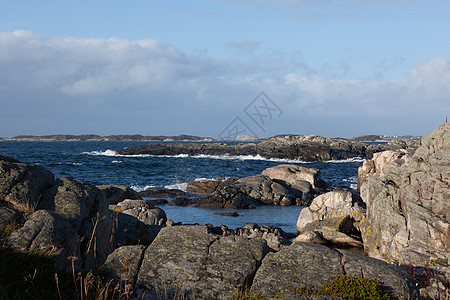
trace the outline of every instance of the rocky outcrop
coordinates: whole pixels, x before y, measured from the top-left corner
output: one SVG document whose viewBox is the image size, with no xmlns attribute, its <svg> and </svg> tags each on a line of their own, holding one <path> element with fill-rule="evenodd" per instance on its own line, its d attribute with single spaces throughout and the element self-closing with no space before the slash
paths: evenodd
<svg viewBox="0 0 450 300">
<path fill-rule="evenodd" d="M 362 247 L 361 234 L 359 230 L 359 223 L 363 218 L 365 214 L 365 204 L 359 196 L 350 191 L 337 189 L 337 190 L 323 194 L 317 197 L 311 202 L 310 206 L 303 209 L 302 210 L 297 221 L 297 236 L 295 241 L 311 242 L 321 244 L 334 244 Z"/>
<path fill-rule="evenodd" d="M 267 158 L 278 158 L 312 162 L 313 161 L 322 161 L 347 159 L 357 157 L 366 157 L 371 158 L 373 153 L 393 149 L 408 148 L 413 146 L 406 142 L 391 142 L 385 145 L 370 145 L 357 141 L 337 138 L 333 139 L 326 138 L 319 136 L 281 135 L 270 138 L 259 143 L 243 143 L 235 145 L 231 145 L 226 143 L 207 143 L 203 144 L 183 143 L 166 144 L 156 143 L 143 146 L 137 146 L 119 150 L 117 153 L 123 155 L 178 155 L 183 154 L 192 156 L 199 155 L 229 155 L 233 156 L 246 155 L 261 156 Z"/>
<path fill-rule="evenodd" d="M 187 192 L 192 193 L 212 193 L 218 189 L 220 189 L 233 183 L 239 178 L 236 177 L 233 177 L 229 178 L 221 178 L 209 180 L 199 180 L 188 183 L 186 190 Z"/>
<path fill-rule="evenodd" d="M 146 290 L 149 297 L 166 292 L 170 298 L 180 292 L 186 295 L 209 299 L 221 299 L 230 297 L 234 292 L 252 279 L 262 259 L 269 250 L 264 240 L 258 239 L 249 239 L 237 236 L 229 236 L 221 237 L 208 232 L 207 226 L 178 226 L 163 228 L 155 240 L 146 250 L 137 278 L 137 287 Z"/>
<path fill-rule="evenodd" d="M 108 257 L 104 264 L 101 266 L 101 270 L 107 274 L 106 279 L 112 282 L 113 286 L 117 285 L 117 283 L 121 283 L 123 286 L 128 284 L 133 285 L 136 283 L 137 275 L 141 266 L 144 252 L 147 247 L 143 245 L 131 245 L 129 246 L 122 246 L 113 251 Z"/>
<path fill-rule="evenodd" d="M 140 200 L 142 197 L 138 195 L 138 193 L 129 187 L 117 185 L 100 185 L 96 187 L 103 191 L 106 197 L 109 204 L 116 204 L 125 200 L 126 199 Z"/>
<path fill-rule="evenodd" d="M 0 200 L 7 202 L 10 207 L 16 210 L 27 213 L 32 213 L 36 208 L 40 200 L 43 193 L 54 184 L 54 177 L 52 173 L 42 168 L 28 165 L 12 158 L 0 155 Z"/>
<path fill-rule="evenodd" d="M 409 298 L 414 290 L 414 286 L 411 278 L 408 273 L 399 268 L 375 259 L 369 258 L 362 255 L 340 250 L 332 250 L 324 246 L 307 243 L 296 242 L 289 247 L 283 249 L 276 253 L 269 253 L 264 259 L 254 278 L 251 291 L 262 295 L 268 297 L 284 292 L 290 292 L 294 287 L 304 286 L 313 289 L 321 289 L 323 284 L 331 282 L 331 276 L 339 275 L 358 276 L 379 281 L 390 291 L 402 298 Z"/>
<path fill-rule="evenodd" d="M 370 177 L 366 182 L 361 185 L 361 195 L 367 206 L 367 215 L 361 225 L 364 247 L 370 256 L 382 259 L 395 264 L 410 264 L 414 266 L 426 266 L 450 274 L 450 212 L 448 208 L 450 204 L 450 123 L 446 123 L 422 139 L 421 144 L 411 159 L 400 166 L 384 172 L 383 176 L 376 174 Z"/>
<path fill-rule="evenodd" d="M 149 245 L 155 238 L 161 229 L 166 224 L 167 218 L 165 213 L 162 209 L 151 206 L 148 202 L 141 200 L 133 200 L 127 199 L 115 205 L 110 205 L 109 207 L 113 212 L 115 239 L 115 246 L 139 244 Z"/>
<path fill-rule="evenodd" d="M 111 219 L 105 196 L 100 190 L 93 186 L 72 178 L 59 178 L 53 187 L 45 191 L 36 212 L 32 214 L 21 228 L 11 233 L 7 240 L 6 244 L 11 247 L 20 250 L 40 251 L 46 253 L 55 253 L 57 257 L 57 267 L 61 269 L 68 269 L 72 268 L 72 262 L 68 259 L 69 255 L 76 258 L 75 265 L 78 269 L 82 268 L 89 269 L 95 268 L 104 262 L 111 249 Z"/>
<path fill-rule="evenodd" d="M 165 198 L 163 199 L 170 198 L 174 198 L 178 196 L 187 196 L 189 195 L 185 192 L 181 190 L 177 189 L 171 189 L 156 187 L 151 187 L 153 188 L 145 189 L 145 190 L 138 193 L 138 195 L 144 198 Z"/>
<path fill-rule="evenodd" d="M 54 254 L 56 258 L 56 268 L 61 269 L 71 269 L 73 260 L 73 266 L 77 269 L 89 269 L 96 268 L 103 263 L 112 248 L 111 219 L 106 199 L 102 191 L 93 186 L 72 178 L 60 178 L 55 181 L 52 173 L 41 168 L 30 166 L 7 157 L 0 156 L 0 187 L 1 191 L 0 218 L 1 227 L 4 238 L 4 245 L 22 251 L 39 251 L 46 253 Z"/>
<path fill-rule="evenodd" d="M 285 206 L 292 205 L 307 205 L 312 198 L 312 194 L 309 194 L 310 188 L 305 191 L 294 188 L 282 180 L 274 180 L 265 175 L 258 175 L 241 178 L 234 183 L 217 190 L 213 194 L 196 205 L 198 207 L 223 208 L 253 208 L 259 205 L 281 205 Z"/>
<path fill-rule="evenodd" d="M 327 185 L 320 177 L 320 170 L 291 164 L 284 164 L 265 169 L 262 173 L 262 175 L 266 175 L 273 179 L 283 180 L 289 184 L 293 187 L 298 189 L 304 191 L 305 187 L 305 181 L 308 182 L 313 189 L 325 188 Z"/>
<path fill-rule="evenodd" d="M 414 151 L 410 150 L 402 149 L 397 150 L 390 150 L 377 153 L 374 154 L 372 159 L 365 160 L 362 165 L 358 170 L 358 190 L 360 190 L 361 185 L 367 181 L 371 176 L 377 173 L 381 176 L 384 176 L 385 172 L 391 169 L 396 168 L 409 161 L 414 153 Z"/>
</svg>

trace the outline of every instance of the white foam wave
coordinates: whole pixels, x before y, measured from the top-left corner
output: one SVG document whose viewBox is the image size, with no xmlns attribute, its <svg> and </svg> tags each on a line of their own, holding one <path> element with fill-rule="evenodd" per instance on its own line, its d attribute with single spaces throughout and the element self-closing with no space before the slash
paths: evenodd
<svg viewBox="0 0 450 300">
<path fill-rule="evenodd" d="M 140 192 L 156 187 L 156 186 L 151 185 L 143 186 L 138 185 L 134 185 L 130 187 L 130 188 L 139 193 Z"/>
<path fill-rule="evenodd" d="M 113 160 L 112 163 L 114 163 L 119 164 L 123 162 L 120 160 Z"/>
<path fill-rule="evenodd" d="M 107 149 L 109 150 L 102 151 L 98 151 L 82 152 L 82 154 L 89 155 L 93 155 L 110 156 L 119 156 L 116 152 L 116 151 Z"/>
<path fill-rule="evenodd" d="M 286 163 L 313 163 L 295 159 L 272 158 L 268 158 L 258 155 L 233 155 L 235 156 L 224 154 L 226 155 L 212 155 L 200 154 L 191 156 L 187 154 L 169 155 L 151 155 L 147 154 L 129 155 L 117 154 L 117 152 L 113 150 L 109 150 L 103 151 L 96 151 L 84 152 L 81 154 L 94 155 L 112 156 L 119 157 L 154 157 L 177 158 L 200 158 L 198 159 L 206 158 L 211 159 L 234 160 L 256 160 L 277 162 Z M 323 163 L 339 163 L 358 162 L 362 162 L 366 159 L 359 157 L 348 158 L 350 159 L 339 160 L 335 160 L 323 161 Z"/>
<path fill-rule="evenodd" d="M 177 183 L 164 186 L 165 188 L 170 189 L 178 189 L 186 192 L 187 191 L 187 187 L 188 183 L 184 182 L 186 183 Z"/>
</svg>

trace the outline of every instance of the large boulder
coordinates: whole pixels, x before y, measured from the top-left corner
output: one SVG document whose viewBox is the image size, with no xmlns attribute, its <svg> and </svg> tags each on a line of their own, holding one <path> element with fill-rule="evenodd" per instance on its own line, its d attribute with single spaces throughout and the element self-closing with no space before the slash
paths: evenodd
<svg viewBox="0 0 450 300">
<path fill-rule="evenodd" d="M 56 256 L 56 265 L 57 269 L 70 271 L 73 263 L 73 267 L 77 270 L 83 268 L 83 254 L 79 234 L 73 227 L 70 221 L 53 212 L 42 210 L 38 210 L 29 217 L 24 226 L 17 230 L 12 232 L 6 239 L 6 246 L 21 251 L 39 251 L 43 253 L 52 254 Z"/>
<path fill-rule="evenodd" d="M 113 238 L 111 230 L 111 217 L 106 199 L 102 191 L 91 185 L 72 178 L 60 178 L 52 188 L 46 190 L 36 212 L 31 215 L 25 223 L 23 227 L 11 233 L 7 240 L 7 245 L 18 250 L 37 250 L 48 253 L 57 253 L 57 269 L 70 269 L 73 263 L 68 259 L 73 256 L 76 269 L 89 269 L 96 268 L 103 263 L 111 250 Z"/>
<path fill-rule="evenodd" d="M 110 254 L 105 262 L 101 267 L 101 270 L 107 273 L 106 279 L 112 282 L 114 286 L 118 283 L 125 285 L 129 284 L 134 285 L 136 281 L 139 270 L 142 263 L 142 259 L 146 246 L 142 245 L 130 245 L 128 246 L 123 246 L 116 249 Z"/>
<path fill-rule="evenodd" d="M 159 208 L 151 206 L 147 201 L 127 199 L 115 205 L 110 205 L 109 207 L 113 212 L 115 239 L 115 246 L 139 244 L 149 245 L 154 239 L 165 224 L 167 220 L 167 216 L 163 210 Z"/>
<path fill-rule="evenodd" d="M 307 205 L 312 198 L 312 194 L 294 188 L 282 180 L 271 179 L 268 175 L 257 175 L 241 178 L 232 184 L 217 190 L 210 196 L 196 205 L 200 207 L 227 208 L 253 208 L 259 205 L 280 205 L 284 206 L 295 205 Z"/>
<path fill-rule="evenodd" d="M 207 179 L 199 180 L 187 183 L 186 191 L 190 193 L 194 193 L 209 194 L 214 192 L 215 190 L 220 189 L 235 182 L 238 178 L 234 177 L 230 178 Z"/>
<path fill-rule="evenodd" d="M 277 166 L 268 168 L 263 171 L 261 175 L 266 175 L 273 179 L 277 179 L 282 180 L 286 182 L 295 188 L 304 186 L 304 181 L 309 182 L 313 189 L 323 188 L 328 185 L 320 178 L 320 170 L 318 169 L 308 168 L 296 165 L 290 164 L 283 164 Z"/>
<path fill-rule="evenodd" d="M 262 259 L 268 251 L 267 243 L 261 239 L 250 239 L 239 236 L 221 236 L 210 233 L 206 226 L 177 226 L 163 228 L 157 237 L 145 252 L 141 267 L 137 279 L 137 286 L 141 289 L 145 289 L 150 298 L 166 293 L 171 298 L 179 292 L 193 298 L 220 299 L 229 298 L 233 293 L 251 281 Z"/>
<path fill-rule="evenodd" d="M 396 150 L 389 150 L 373 154 L 373 158 L 364 161 L 362 166 L 358 170 L 358 191 L 364 182 L 365 183 L 373 174 L 377 173 L 382 176 L 389 170 L 396 168 L 409 161 L 414 153 L 414 151 L 410 149 L 400 149 Z"/>
<path fill-rule="evenodd" d="M 0 200 L 7 202 L 10 206 L 16 210 L 27 213 L 33 213 L 35 210 L 40 200 L 43 193 L 54 184 L 54 177 L 51 172 L 42 168 L 28 165 L 6 156 L 0 155 Z"/>
<path fill-rule="evenodd" d="M 450 274 L 450 212 L 448 208 L 450 204 L 450 122 L 439 126 L 434 132 L 422 138 L 421 145 L 410 160 L 399 167 L 384 172 L 383 176 L 376 174 L 369 178 L 361 187 L 361 195 L 367 206 L 367 214 L 361 225 L 362 235 L 365 248 L 370 256 L 382 259 L 395 264 L 407 264 L 415 266 L 426 266 Z"/>
<path fill-rule="evenodd" d="M 339 189 L 318 196 L 314 198 L 310 205 L 302 210 L 297 221 L 297 233 L 301 232 L 304 227 L 309 223 L 316 221 L 321 221 L 326 219 L 351 217 L 350 218 L 357 222 L 361 221 L 366 211 L 365 204 L 360 197 L 356 194 L 344 189 L 340 190 Z"/>
<path fill-rule="evenodd" d="M 324 246 L 306 243 L 297 242 L 288 247 L 283 249 L 276 253 L 269 253 L 264 259 L 260 267 L 256 273 L 251 290 L 254 293 L 258 293 L 266 297 L 270 297 L 283 292 L 288 292 L 297 287 L 304 286 L 316 290 L 321 289 L 324 283 L 330 283 L 332 280 L 331 276 L 342 275 L 355 276 L 359 276 L 380 281 L 386 288 L 401 298 L 409 298 L 414 292 L 414 286 L 410 275 L 400 268 L 375 259 L 370 258 L 357 254 L 345 251 L 332 250 Z"/>
</svg>

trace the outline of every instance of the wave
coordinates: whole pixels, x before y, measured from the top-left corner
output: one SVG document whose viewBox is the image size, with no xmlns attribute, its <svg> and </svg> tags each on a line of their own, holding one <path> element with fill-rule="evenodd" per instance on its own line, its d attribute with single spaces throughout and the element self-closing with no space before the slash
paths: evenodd
<svg viewBox="0 0 450 300">
<path fill-rule="evenodd" d="M 255 160 L 276 162 L 289 163 L 315 163 L 294 159 L 272 158 L 268 158 L 258 155 L 209 155 L 205 154 L 191 155 L 186 154 L 170 155 L 154 155 L 146 154 L 130 155 L 126 155 L 118 154 L 115 150 L 108 150 L 102 151 L 96 151 L 84 152 L 81 154 L 92 155 L 114 156 L 117 157 L 153 157 L 176 158 L 196 158 L 200 159 L 205 158 L 210 159 L 233 160 Z M 358 162 L 362 162 L 365 160 L 360 157 L 354 157 L 349 159 L 339 160 L 335 160 L 323 161 L 323 163 L 335 163 Z"/>
<path fill-rule="evenodd" d="M 177 189 L 181 190 L 185 192 L 187 191 L 187 187 L 188 183 L 186 182 L 184 183 L 177 183 L 164 186 L 164 188 L 171 189 Z"/>
<path fill-rule="evenodd" d="M 138 193 L 152 188 L 153 188 L 157 187 L 152 185 L 142 186 L 138 185 L 134 185 L 129 187 Z"/>
</svg>

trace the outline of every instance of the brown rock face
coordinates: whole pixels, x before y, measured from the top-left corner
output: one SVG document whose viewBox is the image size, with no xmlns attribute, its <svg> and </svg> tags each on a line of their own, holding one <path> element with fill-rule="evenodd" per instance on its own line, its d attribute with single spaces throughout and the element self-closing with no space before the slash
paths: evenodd
<svg viewBox="0 0 450 300">
<path fill-rule="evenodd" d="M 262 173 L 262 175 L 266 175 L 273 179 L 277 179 L 285 181 L 294 187 L 300 181 L 305 181 L 309 182 L 314 189 L 324 187 L 325 183 L 320 179 L 320 170 L 311 168 L 306 168 L 301 166 L 289 164 L 283 164 L 277 166 L 265 169 Z"/>
<path fill-rule="evenodd" d="M 370 256 L 383 259 L 389 262 L 400 264 L 411 264 L 417 266 L 427 266 L 445 272 L 450 273 L 450 179 L 450 122 L 440 126 L 434 131 L 422 139 L 421 145 L 409 161 L 398 167 L 384 172 L 384 176 L 376 174 L 369 178 L 361 187 L 361 195 L 367 206 L 367 216 L 362 222 L 361 230 L 365 248 Z"/>
</svg>

